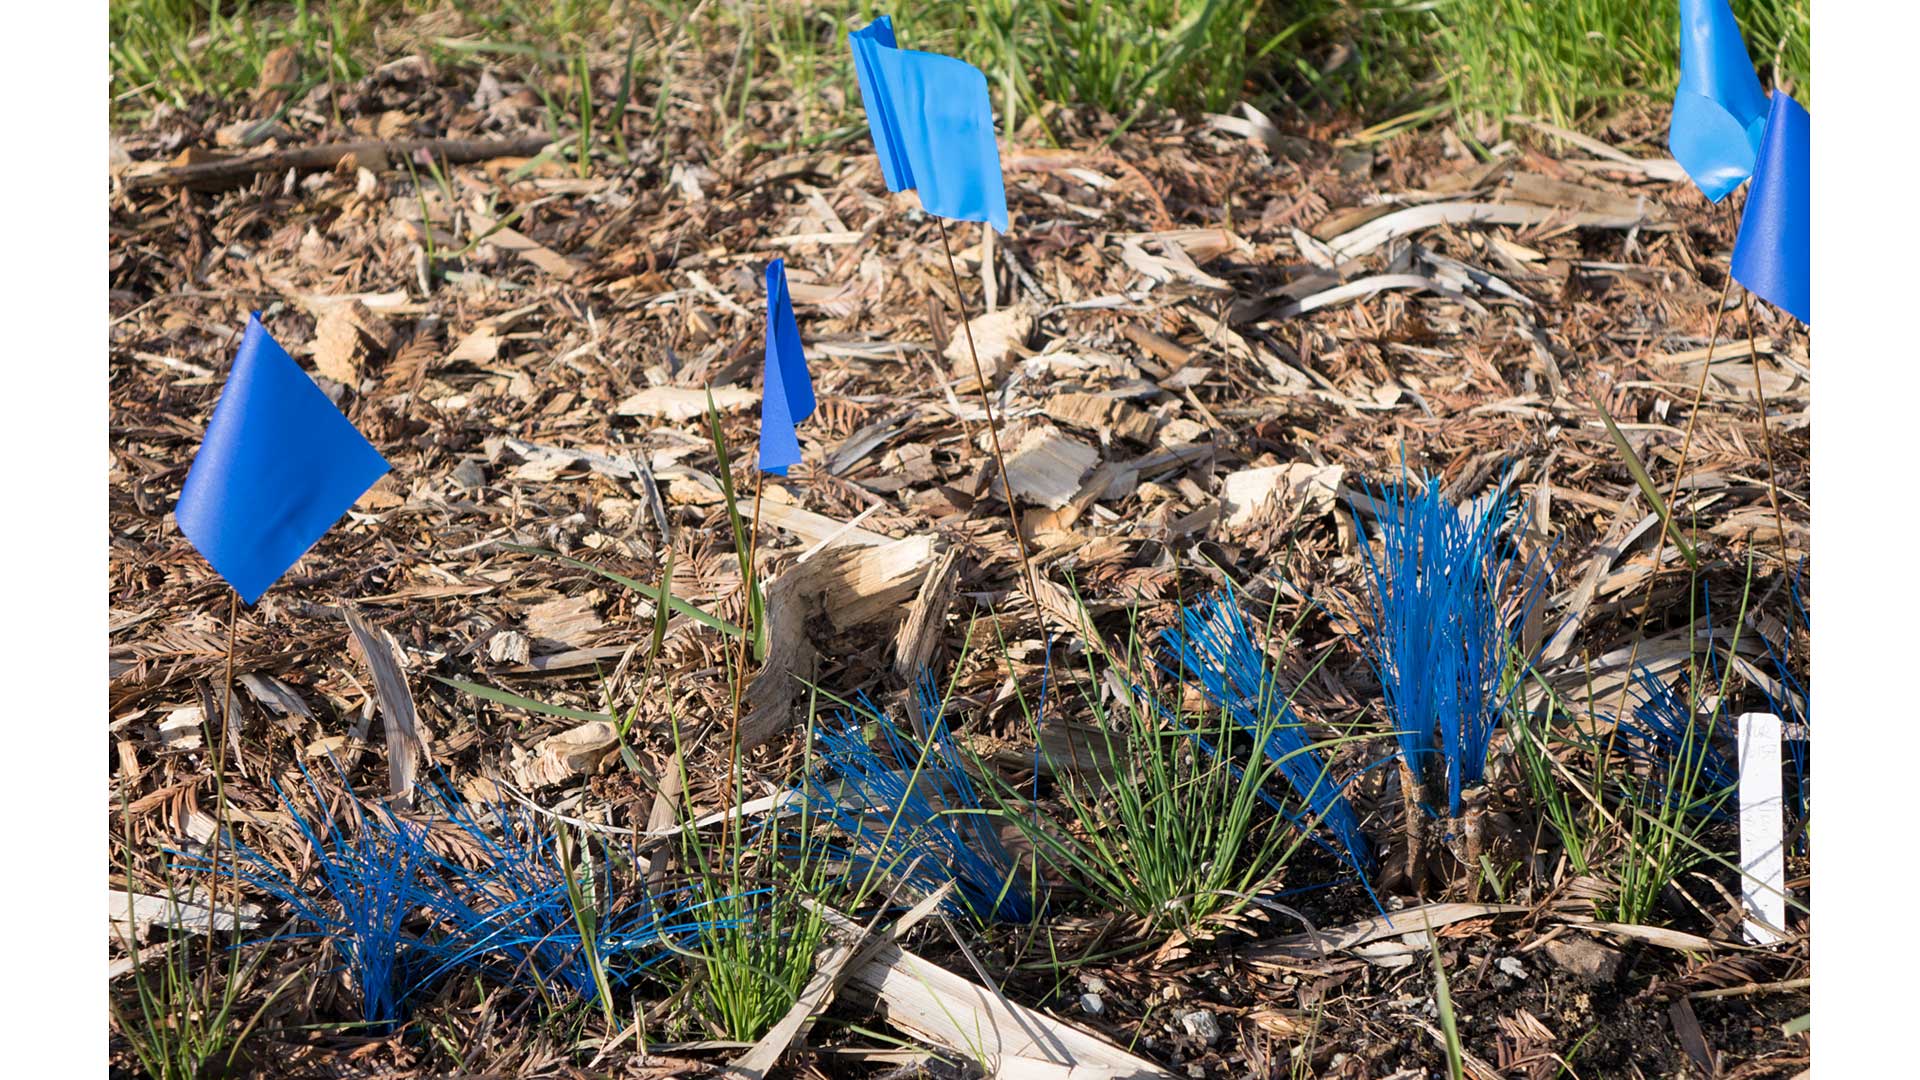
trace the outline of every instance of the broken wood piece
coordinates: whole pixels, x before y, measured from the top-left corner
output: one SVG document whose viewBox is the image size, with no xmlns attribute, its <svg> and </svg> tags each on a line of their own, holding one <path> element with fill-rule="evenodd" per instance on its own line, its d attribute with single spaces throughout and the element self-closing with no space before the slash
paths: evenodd
<svg viewBox="0 0 1920 1080">
<path fill-rule="evenodd" d="M 1112 1078 L 1169 1078 L 1173 1075 L 1089 1032 L 1008 1000 L 1005 996 L 932 963 L 892 943 L 884 943 L 866 962 L 851 967 L 844 992 L 875 1002 L 893 1025 L 921 1039 L 1005 1074 L 1010 1067 L 1017 1075 L 1076 1076 Z M 817 909 L 837 928 L 849 932 L 859 924 L 839 911 L 823 907 Z M 1084 1071 L 1019 1072 L 1031 1063 Z"/>
<path fill-rule="evenodd" d="M 957 586 L 959 549 L 951 547 L 942 555 L 928 574 L 909 608 L 896 636 L 895 676 L 910 682 L 927 665 L 937 644 Z"/>
<path fill-rule="evenodd" d="M 1358 258 L 1396 239 L 1430 228 L 1446 225 L 1477 224 L 1527 226 L 1555 223 L 1568 226 L 1624 229 L 1645 223 L 1641 216 L 1609 215 L 1574 212 L 1517 204 L 1450 202 L 1411 207 L 1374 220 L 1330 241 L 1328 247 L 1335 258 L 1342 260 Z"/>
<path fill-rule="evenodd" d="M 619 742 L 614 725 L 597 719 L 548 737 L 537 744 L 531 753 L 513 745 L 510 749 L 511 758 L 508 768 L 515 784 L 525 790 L 535 790 L 596 773 L 618 749 Z"/>
<path fill-rule="evenodd" d="M 420 762 L 434 764 L 429 735 L 418 722 L 414 700 L 399 659 L 400 647 L 385 630 L 372 627 L 352 604 L 340 608 L 350 630 L 355 648 L 372 673 L 388 748 L 390 795 L 403 801 L 410 799 Z"/>
<path fill-rule="evenodd" d="M 615 407 L 615 414 L 623 416 L 643 416 L 674 421 L 682 421 L 706 415 L 709 393 L 715 408 L 724 414 L 739 411 L 760 401 L 760 392 L 736 386 L 721 386 L 710 389 L 668 386 L 656 386 L 638 392 L 620 401 Z"/>
<path fill-rule="evenodd" d="M 764 609 L 769 647 L 765 662 L 746 690 L 748 713 L 739 726 L 742 751 L 756 747 L 786 728 L 801 679 L 811 679 L 818 656 L 810 623 L 823 616 L 836 632 L 903 616 L 907 601 L 916 594 L 935 557 L 934 537 L 922 535 L 872 546 L 836 545 L 766 581 Z"/>
<path fill-rule="evenodd" d="M 1554 209 L 1572 210 L 1612 217 L 1642 216 L 1650 220 L 1658 220 L 1665 215 L 1658 206 L 1651 204 L 1643 197 L 1633 198 L 1527 172 L 1513 173 L 1507 195 L 1510 200 Z"/>
<path fill-rule="evenodd" d="M 131 943 L 133 934 L 144 936 L 150 926 L 157 924 L 173 929 L 204 933 L 211 927 L 218 931 L 229 932 L 236 928 L 236 907 L 231 903 L 220 903 L 217 910 L 210 908 L 208 894 L 203 890 L 190 890 L 182 894 L 171 896 L 135 893 L 109 888 L 107 894 L 110 931 L 126 943 Z M 261 908 L 244 902 L 237 907 L 238 927 L 249 930 L 260 924 Z"/>
<path fill-rule="evenodd" d="M 1298 963 L 1320 960 L 1329 952 L 1351 950 L 1373 942 L 1440 928 L 1453 923 L 1475 918 L 1532 912 L 1532 907 L 1514 904 L 1448 903 L 1438 902 L 1362 920 L 1342 929 L 1292 935 L 1255 946 L 1244 954 L 1248 959 Z M 1426 944 L 1414 945 L 1401 942 L 1402 947 L 1409 953 L 1425 951 Z"/>
<path fill-rule="evenodd" d="M 350 154 L 365 162 L 383 154 L 388 161 L 404 160 L 421 153 L 449 164 L 461 164 L 501 157 L 522 157 L 534 154 L 552 142 L 550 135 L 531 135 L 505 139 L 479 139 L 366 140 L 287 149 L 245 157 L 204 160 L 143 172 L 129 172 L 124 183 L 130 192 L 166 186 L 203 185 L 238 182 L 258 173 L 331 169 Z"/>
<path fill-rule="evenodd" d="M 805 1034 L 810 1018 L 825 1010 L 844 983 L 849 967 L 872 957 L 881 946 L 893 942 L 932 913 L 955 892 L 956 883 L 950 880 L 931 892 L 897 920 L 885 935 L 873 939 L 871 925 L 853 935 L 836 935 L 837 939 L 824 942 L 816 954 L 814 971 L 786 1015 L 746 1052 L 728 1065 L 725 1074 L 759 1080 L 770 1073 L 787 1047 Z"/>
<path fill-rule="evenodd" d="M 1291 520 L 1322 515 L 1332 510 L 1345 473 L 1344 467 L 1339 465 L 1318 466 L 1306 461 L 1240 471 L 1227 475 L 1222 482 L 1221 500 L 1227 516 L 1225 522 L 1228 527 L 1239 527 L 1254 522 L 1266 507 L 1276 504 L 1292 508 Z"/>
</svg>

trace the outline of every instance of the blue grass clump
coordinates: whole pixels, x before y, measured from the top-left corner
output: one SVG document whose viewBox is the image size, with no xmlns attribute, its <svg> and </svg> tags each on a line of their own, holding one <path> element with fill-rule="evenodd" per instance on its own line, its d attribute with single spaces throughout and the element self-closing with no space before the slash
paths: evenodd
<svg viewBox="0 0 1920 1080">
<path fill-rule="evenodd" d="M 885 754 L 869 745 L 858 715 L 839 714 L 837 723 L 816 729 L 821 765 L 802 780 L 810 812 L 845 837 L 845 855 L 855 873 L 888 877 L 924 896 L 952 881 L 957 888 L 943 907 L 951 914 L 993 921 L 1027 922 L 1037 910 L 977 793 L 946 724 L 943 703 L 929 675 L 922 672 L 915 689 L 931 735 L 926 745 L 916 745 L 862 695 L 859 711 L 877 724 Z"/>
<path fill-rule="evenodd" d="M 313 930 L 291 936 L 325 938 L 339 956 L 361 998 L 362 1020 L 386 1028 L 403 1020 L 407 1001 L 447 974 L 461 969 L 544 996 L 563 990 L 592 1005 L 600 1001 L 596 967 L 612 990 L 623 986 L 675 950 L 687 950 L 720 922 L 702 917 L 703 905 L 680 903 L 686 889 L 656 901 L 642 888 L 615 882 L 615 865 L 633 865 L 609 844 L 591 854 L 582 846 L 570 868 L 559 852 L 563 837 L 550 820 L 524 807 L 494 804 L 480 814 L 436 785 L 420 786 L 422 809 L 443 811 L 449 824 L 479 848 L 479 865 L 468 866 L 431 849 L 429 822 L 402 818 L 386 805 L 369 812 L 350 799 L 352 835 L 303 815 L 282 792 L 281 800 L 315 856 L 314 886 L 306 886 L 259 851 L 235 840 L 218 871 L 287 904 Z M 211 871 L 211 861 L 201 854 L 179 853 L 188 868 Z M 575 896 L 586 910 L 585 926 L 576 911 Z M 482 823 L 492 820 L 498 836 Z"/>
<path fill-rule="evenodd" d="M 312 852 L 317 874 L 310 888 L 256 849 L 234 839 L 218 864 L 217 876 L 239 881 L 282 902 L 314 929 L 289 936 L 324 938 L 341 961 L 361 999 L 361 1020 L 383 1029 L 403 1020 L 404 1004 L 421 982 L 412 976 L 430 961 L 436 945 L 404 927 L 424 886 L 424 870 L 433 861 L 425 846 L 425 826 L 404 821 L 385 805 L 370 813 L 348 799 L 353 829 L 350 836 L 320 817 L 317 825 L 301 812 L 275 782 L 274 789 Z M 209 873 L 216 869 L 208 857 L 195 853 L 178 853 L 187 868 Z M 319 789 L 301 766 L 317 803 L 324 806 Z"/>
<path fill-rule="evenodd" d="M 1644 789 L 1647 797 L 1656 803 L 1685 810 L 1689 814 L 1716 819 L 1730 818 L 1729 799 L 1737 787 L 1738 771 L 1733 761 L 1712 743 L 1712 731 L 1697 724 L 1692 705 L 1676 686 L 1662 682 L 1645 668 L 1638 668 L 1634 675 L 1646 700 L 1633 708 L 1633 718 L 1617 724 L 1627 756 L 1648 766 L 1650 782 Z"/>
<path fill-rule="evenodd" d="M 429 792 L 455 828 L 480 849 L 480 862 L 472 866 L 435 855 L 433 879 L 414 898 L 433 915 L 444 934 L 430 978 L 460 967 L 478 971 L 501 983 L 539 993 L 566 992 L 591 1005 L 600 1003 L 599 972 L 611 990 L 621 988 L 677 949 L 686 952 L 713 923 L 678 901 L 685 889 L 656 901 L 642 888 L 621 889 L 615 881 L 615 865 L 633 866 L 632 854 L 607 843 L 596 851 L 557 828 L 552 820 L 525 807 L 496 801 L 485 809 L 496 830 L 490 831 L 471 807 L 436 789 Z M 562 859 L 561 844 L 575 844 L 570 857 Z"/>
<path fill-rule="evenodd" d="M 1771 686 L 1764 688 L 1770 709 L 1788 725 L 1798 725 L 1798 730 L 1789 727 L 1784 743 L 1785 755 L 1792 774 L 1789 795 L 1798 820 L 1805 822 L 1809 812 L 1810 695 L 1804 680 L 1792 670 L 1785 655 L 1785 645 L 1777 646 L 1764 635 L 1760 635 L 1779 679 L 1780 691 L 1778 697 Z M 1802 583 L 1804 566 L 1787 581 L 1794 617 L 1801 631 L 1810 634 L 1810 617 Z M 1804 833 L 1800 842 L 1804 849 Z"/>
<path fill-rule="evenodd" d="M 1263 750 L 1285 776 L 1314 819 L 1325 825 L 1340 844 L 1336 853 L 1365 878 L 1374 866 L 1373 854 L 1352 807 L 1291 706 L 1290 695 L 1282 692 L 1265 654 L 1250 635 L 1239 611 L 1226 594 L 1218 594 L 1182 611 L 1182 625 L 1168 630 L 1163 637 L 1164 654 L 1155 660 L 1162 670 L 1177 679 L 1196 674 L 1210 702 L 1226 710 L 1237 727 L 1255 737 L 1266 731 Z M 1312 827 L 1270 797 L 1268 803 L 1306 827 Z M 1210 755 L 1215 750 L 1195 733 L 1190 733 Z"/>
<path fill-rule="evenodd" d="M 1400 483 L 1367 491 L 1377 504 L 1382 546 L 1378 556 L 1364 543 L 1373 596 L 1371 619 L 1363 621 L 1363 640 L 1395 724 L 1399 754 L 1417 777 L 1444 766 L 1447 812 L 1455 817 L 1461 812 L 1463 791 L 1483 780 L 1492 738 L 1522 682 L 1507 676 L 1516 631 L 1540 596 L 1545 577 L 1534 560 L 1522 560 L 1517 544 L 1502 528 L 1511 474 L 1482 505 L 1461 508 L 1446 499 L 1432 479 L 1418 495 L 1403 472 Z"/>
</svg>

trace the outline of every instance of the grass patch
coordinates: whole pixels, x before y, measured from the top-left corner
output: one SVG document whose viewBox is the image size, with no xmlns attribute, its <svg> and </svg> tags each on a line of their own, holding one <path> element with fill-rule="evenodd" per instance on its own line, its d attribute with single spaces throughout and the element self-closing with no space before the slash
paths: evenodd
<svg viewBox="0 0 1920 1080">
<path fill-rule="evenodd" d="M 929 736 L 917 745 L 864 696 L 837 723 L 816 731 L 824 768 L 804 780 L 809 809 L 843 837 L 844 856 L 868 885 L 875 876 L 901 882 L 916 896 L 929 895 L 950 881 L 957 887 L 945 907 L 950 915 L 1019 923 L 1029 922 L 1038 910 L 1013 857 L 1005 850 L 946 724 L 943 700 L 924 671 L 915 688 Z M 878 730 L 885 756 L 868 744 L 868 727 Z"/>
<path fill-rule="evenodd" d="M 1262 0 L 1144 0 L 1127 4 L 935 0 L 900 14 L 903 46 L 961 56 L 986 72 L 1003 131 L 1056 105 L 1092 106 L 1127 121 L 1150 109 L 1225 111 L 1243 99 L 1267 107 L 1331 108 L 1365 124 L 1389 117 L 1439 115 L 1431 106 L 1446 105 L 1476 130 L 1513 112 L 1546 118 L 1565 126 L 1592 127 L 1624 103 L 1668 100 L 1677 81 L 1678 19 L 1672 8 L 1625 0 L 1323 0 L 1288 5 Z M 626 114 L 667 109 L 685 45 L 701 52 L 724 50 L 729 60 L 714 107 L 734 141 L 751 99 L 763 94 L 800 103 L 801 119 L 789 142 L 802 145 L 861 133 L 846 34 L 887 9 L 871 0 L 831 0 L 801 5 L 650 0 L 617 5 L 595 0 L 342 0 L 332 4 L 206 0 L 111 0 L 109 49 L 113 105 L 122 113 L 252 92 L 273 49 L 290 46 L 301 61 L 294 97 L 323 82 L 355 80 L 384 62 L 417 52 L 449 67 L 486 64 L 537 76 L 553 127 L 579 132 L 572 164 L 588 172 L 597 144 L 627 162 Z M 1733 0 L 1756 66 L 1809 100 L 1809 0 Z M 618 72 L 598 94 L 588 72 Z"/>
<path fill-rule="evenodd" d="M 1589 127 L 1631 99 L 1669 102 L 1678 80 L 1678 14 L 1672 4 L 1648 4 L 1641 0 L 1411 0 L 1402 3 L 1351 5 L 1363 9 L 1355 30 L 1392 69 L 1395 59 L 1412 60 L 1412 67 L 1399 73 L 1403 79 L 1439 79 L 1447 99 L 1471 127 L 1515 113 L 1543 118 L 1567 127 Z M 1810 71 L 1809 0 L 1731 0 L 1754 61 L 1773 86 L 1790 81 L 1799 100 L 1807 102 Z"/>
<path fill-rule="evenodd" d="M 1236 741 L 1250 736 L 1254 747 L 1275 747 L 1278 728 L 1291 722 L 1290 701 L 1262 711 L 1252 732 L 1245 731 L 1232 708 L 1222 707 L 1194 716 L 1185 708 L 1178 682 L 1127 675 L 1128 691 L 1109 703 L 1100 692 L 1105 665 L 1130 673 L 1149 671 L 1135 624 L 1124 662 L 1100 649 L 1089 650 L 1086 682 L 1075 680 L 1112 771 L 1067 769 L 1057 772 L 1063 824 L 1058 827 L 1027 807 L 1018 793 L 1001 782 L 998 786 L 1006 817 L 1019 826 L 1042 860 L 1085 887 L 1107 909 L 1131 914 L 1155 934 L 1195 928 L 1209 919 L 1244 909 L 1258 893 L 1272 886 L 1310 834 L 1292 815 L 1271 808 L 1268 787 L 1292 760 L 1329 749 L 1319 742 L 1281 753 L 1247 753 L 1244 766 L 1237 760 Z"/>
</svg>

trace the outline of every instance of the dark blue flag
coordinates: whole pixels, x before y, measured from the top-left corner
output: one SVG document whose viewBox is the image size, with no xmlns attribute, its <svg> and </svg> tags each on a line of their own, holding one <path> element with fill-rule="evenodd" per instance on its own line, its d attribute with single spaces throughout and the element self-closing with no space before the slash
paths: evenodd
<svg viewBox="0 0 1920 1080">
<path fill-rule="evenodd" d="M 954 58 L 897 48 L 890 17 L 881 15 L 871 25 L 850 34 L 858 83 L 886 184 L 891 191 L 916 190 L 926 211 L 950 219 L 988 222 L 1004 234 L 1008 226 L 1008 214 L 986 78 L 978 68 Z"/>
<path fill-rule="evenodd" d="M 1745 288 L 1804 322 L 1810 324 L 1810 115 L 1790 95 L 1775 91 L 1731 261 L 1732 274 Z"/>
<path fill-rule="evenodd" d="M 816 402 L 799 335 L 782 259 L 775 259 L 767 265 L 766 284 L 768 301 L 758 466 L 764 472 L 785 476 L 789 467 L 801 461 L 801 451 L 794 427 L 813 413 Z"/>
<path fill-rule="evenodd" d="M 390 466 L 261 325 L 256 312 L 250 320 L 204 438 L 189 471 L 175 513 L 180 530 L 246 603 L 252 604 L 309 549 Z"/>
<path fill-rule="evenodd" d="M 1767 103 L 1728 0 L 1680 0 L 1680 79 L 1670 122 L 1669 149 L 1707 198 L 1718 203 L 1751 175 L 1766 118 Z"/>
</svg>

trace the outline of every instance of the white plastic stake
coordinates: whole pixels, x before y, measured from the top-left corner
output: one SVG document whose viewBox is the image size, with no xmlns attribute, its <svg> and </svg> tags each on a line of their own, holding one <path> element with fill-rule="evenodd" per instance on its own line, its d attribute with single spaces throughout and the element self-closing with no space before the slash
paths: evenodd
<svg viewBox="0 0 1920 1080">
<path fill-rule="evenodd" d="M 1782 942 L 1786 921 L 1781 741 L 1782 734 L 1780 717 L 1767 713 L 1749 713 L 1738 716 L 1739 810 L 1743 902 L 1749 917 L 1743 926 L 1748 940 L 1763 946 Z"/>
</svg>

